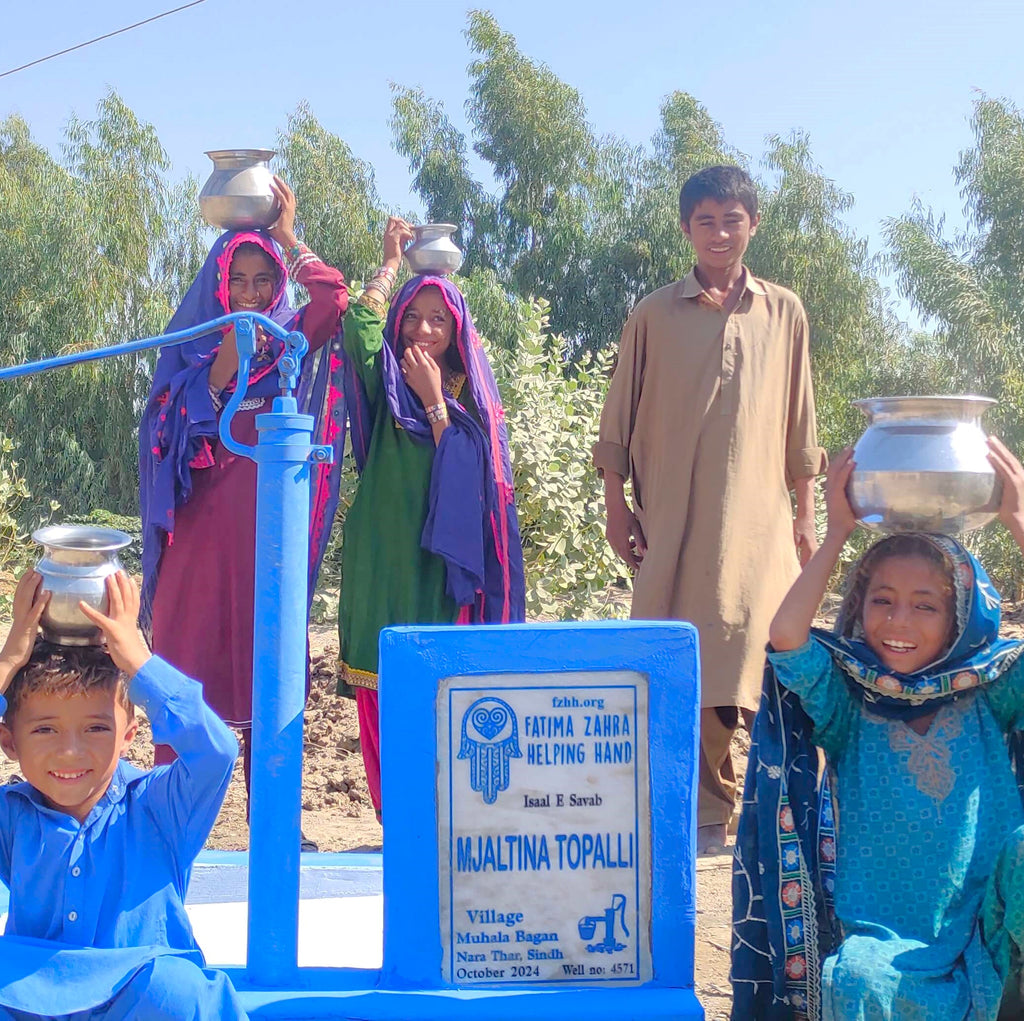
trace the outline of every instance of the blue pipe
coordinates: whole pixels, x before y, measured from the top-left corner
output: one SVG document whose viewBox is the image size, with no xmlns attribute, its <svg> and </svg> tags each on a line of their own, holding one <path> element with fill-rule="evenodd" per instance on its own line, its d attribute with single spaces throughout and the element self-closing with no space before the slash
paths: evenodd
<svg viewBox="0 0 1024 1021">
<path fill-rule="evenodd" d="M 297 402 L 290 392 L 296 385 L 301 359 L 309 347 L 301 332 L 289 332 L 265 316 L 252 313 L 233 313 L 190 329 L 0 369 L 0 381 L 90 361 L 179 344 L 234 323 L 239 358 L 238 385 L 219 423 L 220 438 L 228 449 L 257 462 L 254 670 L 247 978 L 254 986 L 281 987 L 294 980 L 298 970 L 299 843 L 301 807 L 302 734 L 306 671 L 310 461 L 329 462 L 334 455 L 330 447 L 311 446 L 313 417 L 297 413 Z M 254 448 L 238 443 L 231 435 L 231 422 L 246 394 L 249 362 L 255 353 L 256 326 L 283 341 L 286 348 L 278 364 L 282 394 L 273 401 L 272 412 L 257 416 L 258 443 Z"/>
<path fill-rule="evenodd" d="M 272 412 L 257 415 L 258 444 L 253 448 L 239 443 L 231 436 L 231 423 L 247 392 L 250 361 L 256 352 L 255 321 L 243 317 L 236 325 L 235 338 L 239 361 L 237 387 L 218 423 L 221 442 L 234 452 L 257 462 L 256 547 L 254 626 L 252 759 L 248 888 L 247 977 L 252 984 L 273 989 L 295 981 L 298 970 L 298 928 L 303 720 L 305 696 L 307 639 L 310 461 L 331 460 L 330 447 L 312 447 L 313 416 L 299 414 L 295 398 L 289 394 L 274 399 Z M 285 350 L 279 362 L 283 390 L 294 388 L 302 356 L 309 347 L 304 336 L 298 332 L 285 335 Z"/>
<path fill-rule="evenodd" d="M 306 677 L 310 470 L 312 416 L 298 414 L 294 396 L 275 397 L 272 413 L 258 414 L 256 544 L 254 670 L 247 975 L 251 982 L 265 987 L 282 987 L 296 979 L 298 967 L 298 924 L 303 728 Z"/>
<path fill-rule="evenodd" d="M 285 340 L 290 334 L 268 317 L 254 313 L 233 313 L 188 329 L 102 348 L 91 349 L 0 369 L 0 380 L 20 377 L 75 364 L 144 351 L 163 346 L 174 346 L 213 332 L 219 328 L 248 319 L 279 339 Z"/>
</svg>

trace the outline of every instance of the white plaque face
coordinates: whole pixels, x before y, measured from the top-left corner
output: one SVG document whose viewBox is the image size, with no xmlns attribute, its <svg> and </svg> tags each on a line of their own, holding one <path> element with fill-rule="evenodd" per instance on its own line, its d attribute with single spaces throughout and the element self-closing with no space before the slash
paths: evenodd
<svg viewBox="0 0 1024 1021">
<path fill-rule="evenodd" d="M 650 980 L 650 855 L 647 726 L 647 678 L 633 671 L 452 677 L 441 682 L 438 694 L 438 805 L 441 923 L 444 981 L 459 986 L 522 984 L 636 984 Z"/>
</svg>

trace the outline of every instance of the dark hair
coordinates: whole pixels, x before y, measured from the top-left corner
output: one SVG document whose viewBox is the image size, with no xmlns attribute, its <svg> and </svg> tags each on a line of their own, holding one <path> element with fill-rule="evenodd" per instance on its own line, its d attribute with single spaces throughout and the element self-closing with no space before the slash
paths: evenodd
<svg viewBox="0 0 1024 1021">
<path fill-rule="evenodd" d="M 463 363 L 461 355 L 458 348 L 457 337 L 453 335 L 452 339 L 444 354 L 445 361 L 449 369 L 455 372 L 466 376 L 466 369 Z"/>
<path fill-rule="evenodd" d="M 730 165 L 717 165 L 702 169 L 692 176 L 683 184 L 679 197 L 680 221 L 688 226 L 696 206 L 708 198 L 720 203 L 730 201 L 740 201 L 752 219 L 758 215 L 758 201 L 756 189 L 750 176 L 739 167 Z"/>
<path fill-rule="evenodd" d="M 114 692 L 116 700 L 125 708 L 130 719 L 134 717 L 134 707 L 128 695 L 127 678 L 115 665 L 104 649 L 92 646 L 79 647 L 59 646 L 38 638 L 28 663 L 18 671 L 5 693 L 7 704 L 4 720 L 8 727 L 28 695 L 37 693 L 54 694 L 66 697 L 86 694 L 97 689 Z"/>
<path fill-rule="evenodd" d="M 915 533 L 900 533 L 886 537 L 870 547 L 857 564 L 847 580 L 845 594 L 837 623 L 837 631 L 847 637 L 851 637 L 855 629 L 862 621 L 865 596 L 872 577 L 880 565 L 887 560 L 898 557 L 920 557 L 942 573 L 946 583 L 945 590 L 950 611 L 950 631 L 947 637 L 946 649 L 951 645 L 956 633 L 957 623 L 953 604 L 955 591 L 954 586 L 954 566 L 944 552 L 923 535 Z"/>
</svg>

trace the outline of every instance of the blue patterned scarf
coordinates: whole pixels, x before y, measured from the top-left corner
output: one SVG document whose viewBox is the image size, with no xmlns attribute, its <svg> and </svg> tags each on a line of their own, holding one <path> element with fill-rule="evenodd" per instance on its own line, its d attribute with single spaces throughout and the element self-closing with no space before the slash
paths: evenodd
<svg viewBox="0 0 1024 1021">
<path fill-rule="evenodd" d="M 818 784 L 818 753 L 812 739 L 813 727 L 798 698 L 779 684 L 770 662 L 766 664 L 761 704 L 754 724 L 734 859 L 732 967 L 733 1021 L 818 1021 L 821 1015 L 820 964 L 837 949 L 841 938 L 831 909 L 836 855 L 836 830 L 827 769 Z M 855 566 L 834 633 L 813 629 L 814 638 L 825 646 L 845 673 L 851 689 L 875 714 L 907 720 L 932 712 L 969 691 L 992 682 L 1020 656 L 1024 643 L 999 638 L 1001 599 L 980 563 L 955 538 L 922 534 L 946 559 L 953 583 L 956 620 L 952 644 L 939 660 L 908 676 L 888 671 L 863 639 L 859 611 L 868 577 Z M 1019 740 L 1010 744 L 1019 783 L 1024 779 L 1024 757 Z M 901 541 L 894 535 L 873 546 L 864 557 L 877 556 L 884 544 Z"/>
</svg>

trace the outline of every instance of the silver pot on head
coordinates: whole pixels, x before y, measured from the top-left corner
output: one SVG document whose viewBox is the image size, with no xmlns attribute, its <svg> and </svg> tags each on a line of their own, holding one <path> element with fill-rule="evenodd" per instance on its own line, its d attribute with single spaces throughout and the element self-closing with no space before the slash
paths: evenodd
<svg viewBox="0 0 1024 1021">
<path fill-rule="evenodd" d="M 415 235 L 412 242 L 404 249 L 404 258 L 414 274 L 421 275 L 447 276 L 458 271 L 463 261 L 463 253 L 454 242 L 451 235 L 457 230 L 457 225 L 448 223 L 432 223 L 412 227 Z"/>
<path fill-rule="evenodd" d="M 997 402 L 988 397 L 967 396 L 915 396 L 874 398 L 852 401 L 869 419 L 868 426 L 854 447 L 853 457 L 856 464 L 846 491 L 859 522 L 881 532 L 920 531 L 955 534 L 980 528 L 997 515 L 1002 490 L 1001 483 L 987 457 L 987 435 L 981 423 L 982 414 Z"/>
<path fill-rule="evenodd" d="M 280 215 L 280 205 L 271 188 L 272 174 L 269 168 L 269 161 L 277 152 L 267 149 L 226 149 L 206 152 L 214 164 L 214 169 L 200 192 L 199 203 L 203 218 L 213 226 L 229 230 L 249 230 L 271 227 Z"/>
<path fill-rule="evenodd" d="M 131 543 L 131 537 L 125 532 L 110 528 L 85 525 L 52 525 L 36 530 L 32 539 L 43 546 L 43 554 L 34 569 L 42 576 L 42 591 L 52 593 L 40 623 L 44 640 L 61 645 L 82 646 L 103 644 L 101 632 L 82 612 L 79 606 L 80 600 L 103 613 L 108 613 L 109 603 L 106 591 L 106 578 L 122 567 L 117 554 Z"/>
</svg>

